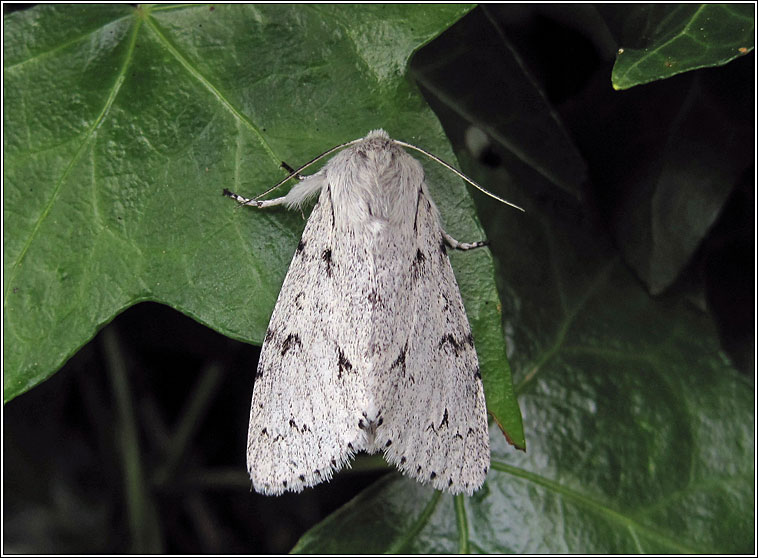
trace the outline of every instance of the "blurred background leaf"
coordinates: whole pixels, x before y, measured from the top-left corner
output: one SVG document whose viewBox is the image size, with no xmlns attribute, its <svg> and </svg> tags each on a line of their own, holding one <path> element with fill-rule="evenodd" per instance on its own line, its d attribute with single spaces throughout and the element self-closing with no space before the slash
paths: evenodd
<svg viewBox="0 0 758 558">
<path fill-rule="evenodd" d="M 624 29 L 617 58 L 612 74 L 613 88 L 623 89 L 669 77 L 684 72 L 701 68 L 723 65 L 754 50 L 754 6 L 750 4 L 640 4 L 626 11 L 623 18 L 613 18 Z M 599 9 L 621 14 L 611 6 L 603 6 Z"/>
<path fill-rule="evenodd" d="M 618 49 L 644 48 L 650 35 L 638 35 L 658 9 L 648 5 L 487 5 L 454 13 L 467 15 L 414 56 L 410 72 L 441 121 L 465 171 L 496 192 L 528 208 L 524 216 L 472 193 L 494 253 L 506 343 L 525 420 L 527 453 L 513 451 L 493 426 L 493 467 L 485 487 L 471 498 L 450 498 L 385 470 L 379 457 L 363 457 L 327 485 L 273 499 L 250 493 L 242 452 L 251 390 L 250 374 L 258 349 L 221 336 L 160 304 L 142 303 L 124 312 L 51 379 L 5 406 L 5 471 L 14 488 L 4 498 L 6 550 L 71 552 L 146 551 L 236 553 L 297 551 L 500 552 L 752 552 L 754 548 L 754 144 L 754 55 L 618 92 L 608 85 Z M 338 64 L 322 85 L 303 58 L 277 61 L 305 91 L 288 105 L 268 112 L 272 76 L 247 61 L 262 55 L 254 38 L 236 22 L 218 27 L 184 9 L 148 30 L 179 39 L 164 43 L 166 59 L 146 57 L 125 80 L 149 103 L 130 112 L 150 115 L 149 135 L 122 129 L 128 150 L 153 161 L 149 146 L 138 150 L 129 138 L 175 136 L 160 174 L 164 190 L 199 188 L 201 198 L 148 208 L 163 221 L 152 237 L 180 247 L 152 258 L 148 277 L 179 272 L 213 304 L 227 302 L 214 316 L 237 316 L 225 333 L 238 339 L 259 317 L 234 312 L 258 295 L 247 287 L 226 291 L 225 282 L 253 272 L 211 260 L 213 280 L 199 281 L 201 252 L 184 262 L 195 237 L 218 252 L 229 225 L 240 229 L 240 240 L 258 237 L 274 259 L 254 276 L 280 282 L 303 223 L 298 215 L 215 214 L 216 189 L 227 185 L 249 194 L 279 178 L 277 159 L 306 160 L 321 148 L 366 133 L 357 114 L 368 112 L 399 123 L 388 130 L 447 156 L 446 143 L 406 79 L 342 114 L 331 101 L 349 63 Z M 284 32 L 318 15 L 329 22 L 316 27 L 330 40 L 349 35 L 363 77 L 376 84 L 406 72 L 406 59 L 427 28 L 416 22 L 393 42 L 381 40 L 397 20 L 392 10 L 378 5 L 357 18 L 344 7 L 321 6 L 266 21 Z M 170 86 L 199 80 L 171 49 L 203 62 L 202 71 L 230 89 L 199 87 L 180 98 L 163 100 L 150 77 L 168 64 Z M 448 176 L 428 167 L 442 187 L 435 196 L 458 237 L 481 235 Z M 477 277 L 489 262 L 463 254 L 454 263 L 474 322 L 480 314 Z M 155 190 L 155 177 L 138 169 L 128 174 L 111 172 L 111 197 L 126 210 L 144 201 L 123 186 L 136 176 Z M 287 131 L 268 154 L 233 109 L 265 121 L 266 132 Z M 48 37 L 18 46 L 56 54 L 66 30 L 57 26 Z M 131 401 L 139 439 L 118 448 Z M 224 101 L 236 100 L 196 129 L 186 124 Z M 103 25 L 79 15 L 82 32 Z M 495 346 L 496 328 L 486 327 L 486 346 Z M 185 130 L 198 130 L 190 147 L 182 143 Z M 359 84 L 346 83 L 348 94 L 361 98 Z M 53 119 L 39 107 L 26 118 Z M 311 93 L 322 86 L 332 93 L 327 98 Z M 435 25 L 429 8 L 419 18 Z"/>
</svg>

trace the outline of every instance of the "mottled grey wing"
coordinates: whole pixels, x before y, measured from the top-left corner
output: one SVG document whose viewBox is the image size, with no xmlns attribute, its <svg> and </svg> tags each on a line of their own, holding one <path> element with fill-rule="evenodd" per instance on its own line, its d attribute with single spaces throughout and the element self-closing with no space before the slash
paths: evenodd
<svg viewBox="0 0 758 558">
<path fill-rule="evenodd" d="M 365 401 L 363 384 L 340 344 L 345 333 L 340 333 L 339 315 L 345 311 L 339 268 L 345 258 L 345 250 L 354 250 L 350 239 L 336 239 L 333 228 L 333 210 L 326 186 L 309 218 L 281 289 L 264 341 L 253 390 L 247 446 L 247 465 L 255 490 L 267 494 L 280 494 L 286 490 L 297 491 L 329 479 L 359 450 L 364 436 L 358 425 L 360 410 Z"/>
<path fill-rule="evenodd" d="M 404 338 L 394 340 L 397 354 L 390 356 L 386 379 L 375 393 L 382 409 L 370 451 L 383 450 L 387 459 L 408 475 L 422 482 L 431 482 L 435 488 L 455 493 L 465 492 L 470 494 L 482 485 L 487 474 L 490 461 L 488 429 L 484 393 L 472 335 L 457 283 L 448 258 L 437 211 L 432 202 L 420 191 L 416 220 L 416 244 L 405 264 L 408 281 L 404 313 L 411 321 L 407 328 L 396 328 Z"/>
</svg>

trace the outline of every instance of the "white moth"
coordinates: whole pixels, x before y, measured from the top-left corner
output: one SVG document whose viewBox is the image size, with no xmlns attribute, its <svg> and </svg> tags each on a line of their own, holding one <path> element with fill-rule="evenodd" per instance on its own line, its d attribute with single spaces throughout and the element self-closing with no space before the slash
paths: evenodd
<svg viewBox="0 0 758 558">
<path fill-rule="evenodd" d="M 403 147 L 419 148 L 392 139 L 382 130 L 374 130 L 364 138 L 338 146 L 293 173 L 301 181 L 284 197 L 263 201 L 245 198 L 224 190 L 225 194 L 245 205 L 299 207 L 319 191 L 320 196 L 308 220 L 280 292 L 264 340 L 254 384 L 247 445 L 247 467 L 256 491 L 273 496 L 327 481 L 360 451 L 383 452 L 386 459 L 406 475 L 450 493 L 472 493 L 483 485 L 490 463 L 488 428 L 484 395 L 474 341 L 445 245 L 466 251 L 484 243 L 460 243 L 444 231 L 419 162 L 405 152 Z M 345 148 L 315 174 L 303 178 L 297 172 L 339 148 Z"/>
</svg>

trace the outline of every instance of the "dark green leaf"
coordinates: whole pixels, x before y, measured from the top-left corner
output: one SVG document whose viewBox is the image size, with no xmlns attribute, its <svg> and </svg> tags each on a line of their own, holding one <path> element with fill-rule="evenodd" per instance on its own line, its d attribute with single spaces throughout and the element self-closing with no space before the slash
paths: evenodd
<svg viewBox="0 0 758 558">
<path fill-rule="evenodd" d="M 367 552 L 449 553 L 466 550 L 484 553 L 751 553 L 754 545 L 754 491 L 753 386 L 731 368 L 721 351 L 711 320 L 680 299 L 659 300 L 650 297 L 613 251 L 596 240 L 603 236 L 576 224 L 556 220 L 535 207 L 527 207 L 527 215 L 504 216 L 497 207 L 486 218 L 507 296 L 504 311 L 520 401 L 525 413 L 529 447 L 527 453 L 511 451 L 493 428 L 492 470 L 484 487 L 470 498 L 462 500 L 421 487 L 393 472 L 305 535 L 295 548 L 296 552 L 356 553 Z"/>
<path fill-rule="evenodd" d="M 649 87 L 639 106 L 644 115 L 629 127 L 639 126 L 640 134 L 637 140 L 620 143 L 616 148 L 619 161 L 633 161 L 634 170 L 617 166 L 619 174 L 613 187 L 621 192 L 614 213 L 614 228 L 625 258 L 653 294 L 659 294 L 672 285 L 700 247 L 740 178 L 750 169 L 754 158 L 753 137 L 755 128 L 746 122 L 744 108 L 753 99 L 754 85 L 745 83 L 742 61 L 708 74 L 693 74 L 687 78 Z M 627 98 L 618 107 L 618 120 L 626 119 L 635 100 Z M 651 104 L 667 112 L 665 116 L 649 110 Z M 654 122 L 657 134 L 651 134 L 649 125 Z"/>
<path fill-rule="evenodd" d="M 507 165 L 513 175 L 535 185 L 545 181 L 549 188 L 557 188 L 575 200 L 582 200 L 585 195 L 583 186 L 587 179 L 586 165 L 569 134 L 524 61 L 510 40 L 501 22 L 518 19 L 520 5 L 484 5 L 469 14 L 413 58 L 412 66 L 413 75 L 423 87 L 432 107 L 444 123 L 448 112 L 470 124 L 466 133 L 468 146 L 476 142 L 476 134 L 490 138 L 499 144 L 507 155 Z M 472 88 L 471 83 L 486 81 L 487 87 Z M 449 79 L 453 71 L 456 79 Z"/>
<path fill-rule="evenodd" d="M 628 46 L 622 43 L 611 75 L 614 89 L 623 89 L 665 78 L 694 69 L 722 65 L 753 50 L 754 46 L 754 4 L 659 4 L 655 5 L 640 5 L 637 15 L 627 13 L 626 17 L 640 26 L 634 33 L 640 41 Z"/>
<path fill-rule="evenodd" d="M 225 334 L 248 342 L 260 342 L 282 281 L 304 223 L 300 215 L 283 211 L 238 210 L 220 191 L 225 187 L 250 196 L 261 192 L 281 178 L 280 162 L 300 163 L 341 142 L 359 137 L 378 127 L 452 161 L 452 152 L 437 120 L 405 77 L 409 56 L 471 8 L 467 6 L 395 5 L 295 5 L 86 6 L 44 5 L 5 17 L 4 357 L 6 402 L 45 379 L 120 311 L 141 300 L 154 300 L 170 305 Z M 490 410 L 517 446 L 525 443 L 506 359 L 490 253 L 481 250 L 452 257 L 480 354 Z M 426 164 L 428 180 L 448 230 L 459 239 L 474 240 L 484 236 L 463 183 L 442 168 Z"/>
</svg>

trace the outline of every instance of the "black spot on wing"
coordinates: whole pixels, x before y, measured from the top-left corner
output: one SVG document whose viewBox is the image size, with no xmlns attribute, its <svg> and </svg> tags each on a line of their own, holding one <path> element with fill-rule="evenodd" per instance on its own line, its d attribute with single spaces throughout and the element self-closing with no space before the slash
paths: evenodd
<svg viewBox="0 0 758 558">
<path fill-rule="evenodd" d="M 287 352 L 288 352 L 296 347 L 301 347 L 302 345 L 300 338 L 297 334 L 289 334 L 282 343 L 281 356 L 285 356 Z"/>
<path fill-rule="evenodd" d="M 438 428 L 442 428 L 444 426 L 448 426 L 448 410 L 449 409 L 445 408 L 442 420 Z"/>
<path fill-rule="evenodd" d="M 407 340 L 405 344 L 401 350 L 398 356 L 391 366 L 390 370 L 397 368 L 402 368 L 403 377 L 405 376 L 406 366 L 406 358 L 408 346 Z"/>
<path fill-rule="evenodd" d="M 349 373 L 353 371 L 353 367 L 350 361 L 348 360 L 343 351 L 339 346 L 338 349 L 338 378 L 341 379 L 343 373 Z"/>
<path fill-rule="evenodd" d="M 417 249 L 417 252 L 412 264 L 411 274 L 414 279 L 418 279 L 422 275 L 423 271 L 424 264 L 426 257 L 423 252 L 419 249 Z"/>
<path fill-rule="evenodd" d="M 381 297 L 376 290 L 372 290 L 367 297 L 368 301 L 371 306 L 371 310 L 375 310 L 382 306 L 382 302 Z"/>
<path fill-rule="evenodd" d="M 440 341 L 438 347 L 440 350 L 444 350 L 448 347 L 450 348 L 456 357 L 465 351 L 473 349 L 473 337 L 470 332 L 458 340 L 453 334 L 449 333 L 443 336 Z"/>
<path fill-rule="evenodd" d="M 269 342 L 272 340 L 275 334 L 274 330 L 270 328 L 268 328 L 265 335 L 264 339 L 264 343 Z"/>
<path fill-rule="evenodd" d="M 332 252 L 330 247 L 322 252 L 322 259 L 325 263 L 326 267 L 326 272 L 327 276 L 331 277 L 332 271 Z"/>
<path fill-rule="evenodd" d="M 443 310 L 445 312 L 447 312 L 449 310 L 450 306 L 450 301 L 447 295 L 443 292 L 441 294 L 444 300 L 445 304 Z"/>
<path fill-rule="evenodd" d="M 305 241 L 301 239 L 299 242 L 296 250 L 296 254 L 302 255 L 304 251 L 306 245 Z"/>
<path fill-rule="evenodd" d="M 445 334 L 441 339 L 438 346 L 439 349 L 442 350 L 446 347 L 450 347 L 455 355 L 455 356 L 459 356 L 460 351 L 462 346 L 455 338 L 452 334 Z"/>
</svg>

